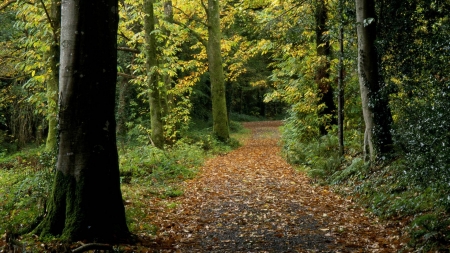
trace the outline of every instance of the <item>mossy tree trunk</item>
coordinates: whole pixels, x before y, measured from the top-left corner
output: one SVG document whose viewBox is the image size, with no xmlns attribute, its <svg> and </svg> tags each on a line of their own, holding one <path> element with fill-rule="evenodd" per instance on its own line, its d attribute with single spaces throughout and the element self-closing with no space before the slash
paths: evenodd
<svg viewBox="0 0 450 253">
<path fill-rule="evenodd" d="M 381 82 L 378 68 L 378 57 L 375 45 L 377 28 L 376 27 L 377 20 L 376 19 L 375 4 L 374 0 L 356 0 L 356 10 L 358 43 L 358 72 L 363 112 L 365 124 L 364 147 L 365 160 L 375 161 L 376 157 L 381 158 L 390 152 L 392 143 L 391 129 L 392 117 L 388 104 L 388 99 L 381 91 Z"/>
<path fill-rule="evenodd" d="M 326 26 L 327 18 L 327 8 L 325 0 L 319 0 L 317 3 L 315 15 L 316 27 L 316 53 L 320 60 L 320 64 L 316 71 L 315 77 L 315 81 L 319 90 L 319 98 L 320 96 L 319 104 L 324 104 L 325 106 L 323 110 L 319 114 L 324 120 L 320 127 L 320 133 L 323 135 L 327 134 L 327 129 L 330 124 L 333 125 L 337 124 L 336 115 L 336 106 L 334 102 L 333 92 L 333 88 L 329 79 L 330 77 L 329 71 L 330 67 L 329 57 L 331 52 L 329 40 L 326 34 L 328 30 Z"/>
<path fill-rule="evenodd" d="M 145 12 L 144 22 L 146 46 L 147 65 L 149 92 L 149 97 L 151 120 L 151 129 L 152 133 L 151 135 L 153 143 L 156 147 L 162 149 L 164 145 L 163 126 L 161 111 L 160 89 L 158 83 L 158 74 L 156 70 L 158 66 L 157 55 L 157 48 L 155 30 L 155 21 L 153 0 L 145 0 L 144 5 L 144 14 Z"/>
<path fill-rule="evenodd" d="M 208 0 L 208 7 L 207 11 L 208 17 L 208 36 L 207 51 L 209 68 L 211 87 L 212 104 L 213 124 L 213 131 L 220 141 L 227 141 L 229 138 L 229 129 L 227 111 L 226 98 L 225 83 L 222 63 L 221 50 L 221 39 L 220 16 L 219 0 Z"/>
<path fill-rule="evenodd" d="M 53 40 L 48 53 L 50 67 L 52 74 L 50 78 L 47 83 L 47 89 L 48 119 L 48 132 L 45 149 L 49 152 L 56 150 L 57 140 L 57 127 L 58 93 L 58 84 L 59 72 L 58 68 L 59 60 L 59 42 L 61 15 L 61 2 L 58 0 L 52 0 L 49 14 L 50 18 L 49 22 L 51 22 Z"/>
<path fill-rule="evenodd" d="M 117 50 L 118 0 L 95 1 L 83 0 L 73 0 L 71 1 L 62 1 L 61 44 L 59 87 L 59 145 L 56 174 L 52 195 L 48 201 L 47 214 L 35 232 L 42 236 L 55 235 L 73 241 L 79 240 L 114 241 L 129 235 L 125 217 L 125 211 L 121 193 L 115 129 L 115 92 L 117 75 Z"/>
</svg>

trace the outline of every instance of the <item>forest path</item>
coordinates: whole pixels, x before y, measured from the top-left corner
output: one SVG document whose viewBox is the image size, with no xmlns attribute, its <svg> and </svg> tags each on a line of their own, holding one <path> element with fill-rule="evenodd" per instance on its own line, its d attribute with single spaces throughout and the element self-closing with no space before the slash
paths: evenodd
<svg viewBox="0 0 450 253">
<path fill-rule="evenodd" d="M 252 131 L 252 137 L 241 147 L 225 155 L 208 160 L 202 168 L 198 177 L 185 182 L 185 194 L 176 199 L 176 207 L 159 214 L 157 224 L 160 228 L 156 237 L 150 241 L 143 242 L 141 246 L 157 249 L 157 252 L 395 252 L 401 247 L 397 228 L 383 226 L 374 218 L 370 218 L 349 199 L 341 197 L 329 191 L 327 187 L 311 185 L 307 176 L 294 170 L 280 155 L 279 143 L 280 138 L 278 128 L 282 122 L 251 122 L 244 125 Z"/>
</svg>

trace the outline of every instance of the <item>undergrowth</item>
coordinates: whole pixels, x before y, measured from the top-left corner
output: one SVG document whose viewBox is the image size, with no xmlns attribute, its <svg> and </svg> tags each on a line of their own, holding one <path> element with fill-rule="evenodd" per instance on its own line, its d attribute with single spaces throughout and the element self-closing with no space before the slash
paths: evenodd
<svg viewBox="0 0 450 253">
<path fill-rule="evenodd" d="M 132 232 L 141 232 L 153 234 L 158 230 L 151 222 L 139 222 L 145 219 L 146 214 L 143 210 L 148 209 L 144 200 L 147 195 L 168 200 L 167 207 L 176 207 L 176 201 L 170 200 L 184 194 L 184 190 L 181 184 L 184 180 L 193 178 L 206 158 L 210 156 L 225 153 L 239 146 L 239 139 L 245 136 L 246 132 L 240 123 L 231 122 L 229 127 L 233 133 L 233 137 L 228 143 L 222 143 L 213 137 L 209 128 L 193 128 L 176 142 L 162 150 L 149 145 L 147 133 L 142 128 L 132 130 L 127 142 L 118 143 L 120 170 L 120 176 L 128 224 Z M 26 149 L 13 153 L 0 153 L 0 235 L 8 234 L 13 236 L 29 233 L 39 223 L 45 213 L 46 203 L 50 193 L 54 175 L 57 154 L 44 152 L 44 147 Z"/>
<path fill-rule="evenodd" d="M 157 227 L 153 226 L 151 221 L 146 220 L 148 209 L 144 207 L 147 200 L 146 196 L 151 196 L 167 200 L 167 207 L 172 208 L 176 206 L 176 201 L 170 200 L 184 194 L 184 190 L 181 183 L 185 180 L 193 178 L 197 173 L 199 167 L 203 164 L 204 160 L 210 156 L 226 153 L 239 146 L 239 140 L 245 136 L 246 132 L 240 123 L 230 122 L 230 129 L 233 134 L 231 139 L 226 143 L 218 141 L 212 134 L 212 129 L 203 124 L 199 124 L 188 132 L 181 138 L 171 146 L 167 146 L 165 150 L 161 150 L 144 143 L 132 143 L 119 150 L 122 188 L 124 200 L 127 205 L 126 210 L 127 220 L 131 232 L 136 232 L 152 234 L 156 233 Z M 145 138 L 141 138 L 146 142 Z"/>
<path fill-rule="evenodd" d="M 35 148 L 21 151 L 13 155 L 4 156 L 0 160 L 0 234 L 7 232 L 20 234 L 29 232 L 33 227 L 39 221 L 45 210 L 46 201 L 50 191 L 55 160 L 55 155 L 44 152 L 42 148 Z"/>
<path fill-rule="evenodd" d="M 382 219 L 395 221 L 405 225 L 404 232 L 409 235 L 409 250 L 414 250 L 418 252 L 424 252 L 446 250 L 450 247 L 450 185 L 439 182 L 420 182 L 412 176 L 407 162 L 400 157 L 382 164 L 371 164 L 364 162 L 362 154 L 357 152 L 359 143 L 352 143 L 350 138 L 345 156 L 339 157 L 337 150 L 338 145 L 336 136 L 329 134 L 307 143 L 298 142 L 284 147 L 284 154 L 290 162 L 296 164 L 302 170 L 307 172 L 314 182 L 332 185 L 337 192 L 344 195 L 349 195 L 360 204 Z"/>
</svg>

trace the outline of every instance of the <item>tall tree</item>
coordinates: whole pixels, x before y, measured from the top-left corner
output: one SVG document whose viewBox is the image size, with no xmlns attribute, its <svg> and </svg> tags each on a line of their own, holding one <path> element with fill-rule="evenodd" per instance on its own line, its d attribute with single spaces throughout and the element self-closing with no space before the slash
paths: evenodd
<svg viewBox="0 0 450 253">
<path fill-rule="evenodd" d="M 98 240 L 103 241 L 114 240 L 129 234 L 125 218 L 125 212 L 121 193 L 115 127 L 115 93 L 117 74 L 117 46 L 118 0 L 95 1 L 81 0 L 62 1 L 61 44 L 59 87 L 59 149 L 56 172 L 52 195 L 48 203 L 46 216 L 35 231 L 43 235 L 59 235 L 70 240 Z"/>
<path fill-rule="evenodd" d="M 329 75 L 330 64 L 329 60 L 331 52 L 329 40 L 327 34 L 327 8 L 325 0 L 319 0 L 317 3 L 315 13 L 316 31 L 315 29 L 316 37 L 316 53 L 319 58 L 320 64 L 316 71 L 315 80 L 319 90 L 319 94 L 320 98 L 319 103 L 325 105 L 325 108 L 320 113 L 321 116 L 329 117 L 320 127 L 320 131 L 323 135 L 327 133 L 327 123 L 336 124 L 336 106 L 333 99 L 333 89 L 329 81 L 330 73 Z"/>
<path fill-rule="evenodd" d="M 156 21 L 154 13 L 154 0 L 145 0 L 144 5 L 144 13 L 146 14 L 144 18 L 144 24 L 146 45 L 147 67 L 148 75 L 149 97 L 151 120 L 151 129 L 152 133 L 151 135 L 153 143 L 156 147 L 162 149 L 164 144 L 163 129 L 163 124 L 161 114 L 161 104 L 157 70 L 158 66 L 157 55 L 157 50 L 155 24 Z"/>
<path fill-rule="evenodd" d="M 378 57 L 375 43 L 377 30 L 376 23 L 375 0 L 356 0 L 356 13 L 358 41 L 358 71 L 363 112 L 365 124 L 364 145 L 364 151 L 366 160 L 374 161 L 377 156 L 380 158 L 391 151 L 392 139 L 390 131 L 392 118 L 388 105 L 387 99 L 381 90 L 382 86 L 378 66 Z"/>
<path fill-rule="evenodd" d="M 168 116 L 169 114 L 170 106 L 173 102 L 172 99 L 172 95 L 169 95 L 168 92 L 172 87 L 172 77 L 167 73 L 165 73 L 162 78 L 164 83 L 164 85 L 161 90 L 161 109 L 162 117 L 164 118 Z M 164 21 L 167 23 L 173 23 L 173 7 L 172 2 L 171 0 L 169 1 L 164 1 Z M 162 26 L 162 30 L 165 36 L 169 37 L 171 34 L 170 30 L 168 29 L 164 26 Z M 165 47 L 169 42 L 167 39 L 164 44 Z"/>
<path fill-rule="evenodd" d="M 58 87 L 58 80 L 59 72 L 58 68 L 59 58 L 59 34 L 61 18 L 61 2 L 58 0 L 52 0 L 51 3 L 50 12 L 45 9 L 48 16 L 49 21 L 51 25 L 53 38 L 48 55 L 50 59 L 49 63 L 51 71 L 51 75 L 47 83 L 47 89 L 48 117 L 48 133 L 45 147 L 47 151 L 52 151 L 56 150 L 57 140 L 57 121 Z M 43 1 L 42 3 L 43 7 L 45 8 Z"/>
<path fill-rule="evenodd" d="M 220 15 L 220 11 L 219 0 L 208 0 L 207 12 L 208 20 L 208 36 L 207 51 L 209 68 L 211 87 L 212 104 L 213 124 L 213 133 L 221 140 L 226 142 L 229 138 L 229 129 L 227 112 L 225 82 L 222 63 L 221 48 L 221 38 Z"/>
<path fill-rule="evenodd" d="M 342 157 L 344 154 L 344 86 L 344 44 L 344 14 L 343 16 L 344 7 L 343 0 L 339 0 L 338 6 L 339 12 L 339 54 L 338 77 L 338 133 L 339 149 L 339 153 Z"/>
</svg>

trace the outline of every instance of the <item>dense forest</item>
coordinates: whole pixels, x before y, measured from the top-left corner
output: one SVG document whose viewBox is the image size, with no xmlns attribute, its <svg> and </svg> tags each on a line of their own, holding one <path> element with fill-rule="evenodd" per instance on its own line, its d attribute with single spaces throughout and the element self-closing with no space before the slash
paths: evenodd
<svg viewBox="0 0 450 253">
<path fill-rule="evenodd" d="M 239 146 L 239 136 L 246 134 L 239 122 L 282 120 L 281 134 L 282 156 L 297 169 L 309 175 L 312 184 L 327 185 L 342 196 L 349 196 L 381 219 L 399 222 L 409 240 L 408 247 L 424 252 L 443 249 L 450 245 L 450 129 L 447 121 L 450 117 L 450 2 L 438 0 L 193 0 L 107 0 L 88 9 L 87 1 L 29 0 L 5 0 L 0 3 L 0 197 L 0 233 L 6 239 L 32 233 L 43 237 L 63 235 L 65 239 L 78 240 L 100 238 L 110 240 L 114 235 L 156 230 L 129 217 L 140 217 L 140 207 L 123 208 L 119 182 L 123 185 L 136 184 L 163 198 L 174 197 L 184 194 L 177 182 L 193 178 L 206 157 L 225 153 Z M 98 222 L 99 231 L 78 229 L 102 216 L 102 208 L 116 211 Z M 80 166 L 113 168 L 88 173 Z M 94 153 L 72 159 L 73 152 Z M 84 202 L 95 203 L 92 209 L 80 207 Z M 97 192 L 83 202 L 85 192 Z"/>
</svg>

